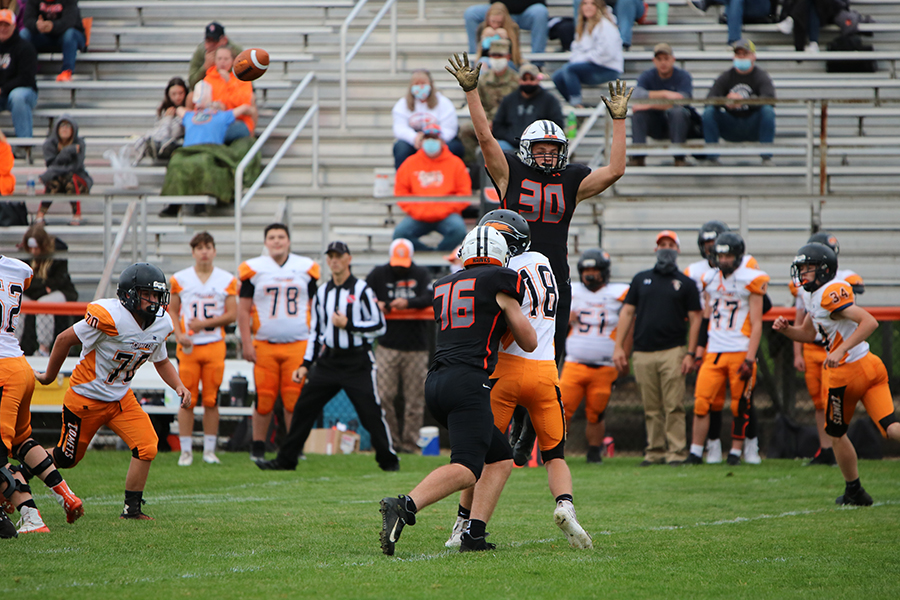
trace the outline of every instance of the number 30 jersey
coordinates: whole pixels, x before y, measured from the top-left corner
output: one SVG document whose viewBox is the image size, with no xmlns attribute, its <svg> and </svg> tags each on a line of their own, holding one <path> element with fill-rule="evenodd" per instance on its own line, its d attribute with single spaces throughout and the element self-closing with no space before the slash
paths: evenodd
<svg viewBox="0 0 900 600">
<path fill-rule="evenodd" d="M 253 291 L 253 306 L 251 310 L 251 329 L 256 340 L 280 344 L 307 340 L 309 336 L 309 299 L 315 295 L 316 283 L 320 276 L 319 264 L 308 258 L 290 253 L 284 264 L 280 265 L 267 255 L 251 259 L 241 264 L 239 268 L 239 277 L 242 284 L 251 283 Z M 245 290 L 242 286 L 241 297 L 245 297 Z"/>
<path fill-rule="evenodd" d="M 749 301 L 751 294 L 765 295 L 770 277 L 762 271 L 741 266 L 726 278 L 719 269 L 711 270 L 702 276 L 703 288 L 709 297 L 709 305 L 712 310 L 708 329 L 709 335 L 707 349 L 707 353 L 732 352 L 747 352 L 751 330 L 749 315 Z"/>
<path fill-rule="evenodd" d="M 236 278 L 225 270 L 215 267 L 206 282 L 201 281 L 193 266 L 174 273 L 170 281 L 171 294 L 178 294 L 181 301 L 179 318 L 183 332 L 188 332 L 188 323 L 195 318 L 207 319 L 222 316 L 225 312 L 225 301 L 228 296 L 237 296 L 238 286 Z M 224 327 L 219 327 L 193 332 L 192 343 L 198 346 L 217 342 L 224 339 Z"/>
<path fill-rule="evenodd" d="M 523 299 L 521 306 L 523 315 L 528 318 L 537 335 L 538 344 L 534 352 L 528 353 L 520 348 L 509 331 L 502 339 L 501 352 L 534 360 L 555 360 L 554 345 L 556 311 L 559 299 L 557 284 L 548 259 L 543 254 L 536 252 L 526 252 L 518 256 L 511 257 L 507 267 L 519 273 L 522 283 Z"/>
<path fill-rule="evenodd" d="M 23 292 L 29 287 L 34 273 L 29 265 L 14 258 L 0 256 L 0 358 L 10 358 L 23 356 L 16 334 Z"/>
<path fill-rule="evenodd" d="M 630 286 L 626 284 L 610 283 L 593 292 L 579 282 L 575 282 L 573 286 L 572 312 L 578 314 L 578 320 L 572 327 L 566 342 L 566 360 L 583 364 L 613 366 L 612 359 L 620 311 Z"/>
<path fill-rule="evenodd" d="M 116 402 L 124 397 L 137 370 L 146 362 L 159 362 L 167 359 L 165 341 L 173 331 L 173 323 L 168 313 L 158 318 L 146 329 L 142 329 L 131 313 L 115 298 L 97 300 L 89 304 L 84 319 L 73 326 L 74 332 L 83 345 L 79 361 L 70 379 L 71 389 L 82 396 L 99 401 Z"/>
</svg>

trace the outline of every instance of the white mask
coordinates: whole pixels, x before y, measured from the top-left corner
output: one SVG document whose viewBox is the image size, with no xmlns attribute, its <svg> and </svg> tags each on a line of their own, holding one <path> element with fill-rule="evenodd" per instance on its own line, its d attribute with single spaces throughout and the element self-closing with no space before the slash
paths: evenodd
<svg viewBox="0 0 900 600">
<path fill-rule="evenodd" d="M 492 71 L 496 73 L 503 72 L 508 66 L 508 59 L 501 57 L 489 57 L 489 65 Z"/>
</svg>

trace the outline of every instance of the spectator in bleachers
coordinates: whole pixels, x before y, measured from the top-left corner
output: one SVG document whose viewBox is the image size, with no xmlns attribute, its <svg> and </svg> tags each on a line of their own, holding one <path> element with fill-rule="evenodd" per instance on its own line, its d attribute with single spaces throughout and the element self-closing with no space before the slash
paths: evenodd
<svg viewBox="0 0 900 600">
<path fill-rule="evenodd" d="M 11 114 L 16 137 L 32 137 L 33 112 L 37 99 L 37 88 L 35 78 L 37 67 L 37 54 L 32 44 L 24 40 L 16 30 L 16 16 L 10 9 L 2 9 L 0 13 L 0 57 L 4 57 L 0 64 L 0 109 L 9 110 Z"/>
<path fill-rule="evenodd" d="M 224 27 L 217 22 L 210 22 L 205 29 L 205 39 L 195 50 L 190 62 L 188 84 L 191 89 L 206 76 L 209 68 L 215 65 L 215 51 L 221 47 L 230 47 L 233 56 L 237 56 L 242 51 L 241 47 L 231 42 L 225 34 Z"/>
<path fill-rule="evenodd" d="M 742 38 L 742 24 L 747 23 L 761 23 L 768 22 L 773 3 L 769 0 L 690 0 L 687 5 L 703 13 L 711 6 L 716 4 L 725 6 L 725 15 L 727 19 L 728 33 L 728 44 L 732 45 Z"/>
<path fill-rule="evenodd" d="M 461 159 L 451 153 L 442 139 L 440 126 L 430 122 L 423 131 L 422 147 L 401 165 L 396 174 L 394 196 L 471 196 L 472 192 L 470 175 Z M 469 200 L 440 202 L 398 202 L 398 206 L 408 215 L 395 227 L 393 239 L 404 238 L 410 240 L 417 251 L 448 251 L 461 243 L 468 231 L 460 213 L 471 204 Z M 435 248 L 426 245 L 418 239 L 432 231 L 438 231 L 444 238 Z"/>
<path fill-rule="evenodd" d="M 556 97 L 542 89 L 540 82 L 543 76 L 535 65 L 525 64 L 519 68 L 519 86 L 517 90 L 503 98 L 492 122 L 492 130 L 493 136 L 505 152 L 516 152 L 518 148 L 518 139 L 528 126 L 536 120 L 547 119 L 564 128 L 564 118 L 560 104 Z"/>
<path fill-rule="evenodd" d="M 94 182 L 84 167 L 85 151 L 85 140 L 78 136 L 78 124 L 68 115 L 63 113 L 57 121 L 52 134 L 44 141 L 42 149 L 47 170 L 39 176 L 47 194 L 88 194 Z M 82 220 L 80 202 L 71 201 L 72 215 L 70 225 L 80 225 Z M 35 223 L 42 223 L 52 201 L 43 201 L 35 217 Z"/>
<path fill-rule="evenodd" d="M 78 6 L 76 0 L 28 0 L 24 10 L 23 27 L 20 32 L 22 38 L 31 42 L 37 52 L 62 52 L 62 69 L 56 81 L 71 81 L 76 62 L 77 52 L 86 48 L 86 36 Z"/>
<path fill-rule="evenodd" d="M 182 107 L 187 108 L 188 86 L 181 77 L 174 77 L 168 82 L 164 94 L 164 98 L 157 110 L 157 120 L 152 130 L 133 143 L 132 158 L 132 164 L 137 165 L 143 157 L 149 154 L 153 160 L 168 159 L 174 150 L 182 146 L 184 137 L 184 128 L 181 120 L 176 113 L 177 108 Z"/>
<path fill-rule="evenodd" d="M 507 41 L 510 45 L 510 60 L 513 68 L 516 69 L 523 63 L 520 51 L 519 26 L 513 21 L 505 4 L 501 2 L 494 2 L 490 7 L 484 21 L 479 25 L 477 34 L 479 41 L 476 59 L 483 64 L 487 62 L 485 58 L 489 52 L 491 44 L 495 41 Z"/>
<path fill-rule="evenodd" d="M 654 48 L 653 68 L 646 70 L 639 76 L 633 98 L 666 99 L 688 99 L 692 97 L 692 77 L 690 73 L 675 66 L 675 58 L 671 46 L 666 43 L 658 43 Z M 645 144 L 648 135 L 655 139 L 668 139 L 674 144 L 682 144 L 686 142 L 692 121 L 692 109 L 684 105 L 649 105 L 635 104 L 633 108 L 632 121 L 632 136 L 634 144 Z M 645 156 L 635 155 L 629 160 L 629 166 L 645 166 Z M 686 166 L 685 156 L 675 156 L 675 166 Z"/>
<path fill-rule="evenodd" d="M 78 294 L 69 274 L 67 259 L 54 258 L 54 252 L 67 252 L 68 246 L 61 240 L 48 234 L 41 223 L 34 223 L 24 234 L 21 244 L 32 256 L 31 266 L 34 273 L 31 284 L 24 294 L 27 299 L 42 302 L 73 302 L 77 300 Z M 51 314 L 41 314 L 25 319 L 25 326 L 17 333 L 21 342 L 32 331 L 36 334 L 39 356 L 48 356 L 55 337 L 69 326 L 69 318 L 61 318 L 55 327 L 55 317 Z"/>
<path fill-rule="evenodd" d="M 618 79 L 624 71 L 624 62 L 622 39 L 616 26 L 614 16 L 603 0 L 582 0 L 575 38 L 572 43 L 570 61 L 554 73 L 552 78 L 558 90 L 569 103 L 576 107 L 584 107 L 581 90 L 582 85 L 597 85 Z"/>
<path fill-rule="evenodd" d="M 742 39 L 734 44 L 733 67 L 719 75 L 708 92 L 708 98 L 727 98 L 736 100 L 735 103 L 723 106 L 707 105 L 703 114 L 704 137 L 706 144 L 717 144 L 720 136 L 728 141 L 737 142 L 751 141 L 770 144 L 774 142 L 775 128 L 775 111 L 773 105 L 744 105 L 739 100 L 751 98 L 775 98 L 775 88 L 771 76 L 764 70 L 756 67 L 755 45 L 748 39 Z M 771 154 L 762 154 L 762 163 L 767 166 L 772 165 Z M 708 161 L 713 164 L 718 164 L 718 155 L 708 154 Z"/>
<path fill-rule="evenodd" d="M 244 137 L 252 136 L 255 130 L 257 110 L 256 103 L 252 82 L 239 80 L 232 72 L 234 57 L 230 48 L 226 46 L 218 48 L 215 52 L 215 64 L 209 68 L 203 81 L 210 86 L 211 93 L 209 97 L 219 110 L 230 110 L 246 105 L 250 107 L 250 111 L 237 117 L 227 130 L 224 143 L 229 144 L 235 140 Z"/>
<path fill-rule="evenodd" d="M 488 59 L 489 69 L 479 77 L 479 96 L 489 122 L 493 119 L 504 97 L 515 91 L 519 85 L 519 78 L 518 73 L 509 67 L 510 49 L 510 41 L 501 39 L 492 42 L 489 50 Z M 474 162 L 478 142 L 471 123 L 460 127 L 460 137 L 466 149 L 466 162 L 470 164 Z"/>
<path fill-rule="evenodd" d="M 402 163 L 420 149 L 424 137 L 423 128 L 429 123 L 437 123 L 442 133 L 442 138 L 452 153 L 461 159 L 464 157 L 464 147 L 458 136 L 458 119 L 455 108 L 450 100 L 435 89 L 433 80 L 429 71 L 423 69 L 412 72 L 409 88 L 405 96 L 399 99 L 392 109 L 393 133 L 396 140 L 393 149 L 395 164 L 395 169 L 399 169 Z"/>
<path fill-rule="evenodd" d="M 646 15 L 647 6 L 643 0 L 614 0 L 609 3 L 616 18 L 616 22 L 622 41 L 623 48 L 627 50 L 631 47 L 633 26 L 637 22 L 643 22 L 642 20 Z M 575 20 L 577 23 L 581 0 L 576 0 L 573 4 L 575 15 Z"/>
<path fill-rule="evenodd" d="M 0 130 L 0 195 L 4 196 L 13 194 L 15 190 L 16 179 L 12 172 L 14 164 L 14 159 L 12 149 L 5 136 Z"/>
<path fill-rule="evenodd" d="M 548 12 L 545 0 L 500 0 L 506 7 L 512 19 L 520 29 L 531 31 L 531 51 L 535 53 L 541 53 L 545 52 L 548 36 Z M 468 7 L 464 14 L 469 47 L 468 51 L 471 56 L 476 55 L 479 40 L 478 27 L 484 21 L 492 5 L 488 4 L 480 4 Z M 533 61 L 537 64 L 542 64 L 537 61 Z"/>
</svg>

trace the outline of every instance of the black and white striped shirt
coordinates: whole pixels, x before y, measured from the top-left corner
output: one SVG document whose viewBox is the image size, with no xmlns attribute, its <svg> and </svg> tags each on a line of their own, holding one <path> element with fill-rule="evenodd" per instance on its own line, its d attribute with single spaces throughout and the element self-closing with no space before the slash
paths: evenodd
<svg viewBox="0 0 900 600">
<path fill-rule="evenodd" d="M 304 358 L 304 365 L 308 367 L 321 354 L 324 347 L 337 350 L 349 350 L 369 347 L 370 341 L 384 334 L 386 330 L 386 322 L 378 306 L 375 294 L 365 281 L 358 279 L 351 274 L 342 285 L 337 286 L 332 279 L 318 289 L 313 300 L 310 328 L 310 340 Z M 348 316 L 348 322 L 344 330 L 333 325 L 332 318 L 335 310 Z"/>
</svg>

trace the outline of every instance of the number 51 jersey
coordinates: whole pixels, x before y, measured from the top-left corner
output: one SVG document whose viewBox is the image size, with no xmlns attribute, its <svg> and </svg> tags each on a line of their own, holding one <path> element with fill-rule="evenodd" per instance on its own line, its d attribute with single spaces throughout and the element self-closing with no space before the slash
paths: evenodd
<svg viewBox="0 0 900 600">
<path fill-rule="evenodd" d="M 98 401 L 117 402 L 125 396 L 137 370 L 146 362 L 158 362 L 167 359 L 165 341 L 173 330 L 173 323 L 167 311 L 162 317 L 157 317 L 147 329 L 142 329 L 131 313 L 115 298 L 97 300 L 89 304 L 84 319 L 74 325 L 74 332 L 83 345 L 79 361 L 70 379 L 71 389 L 79 395 Z"/>
</svg>

